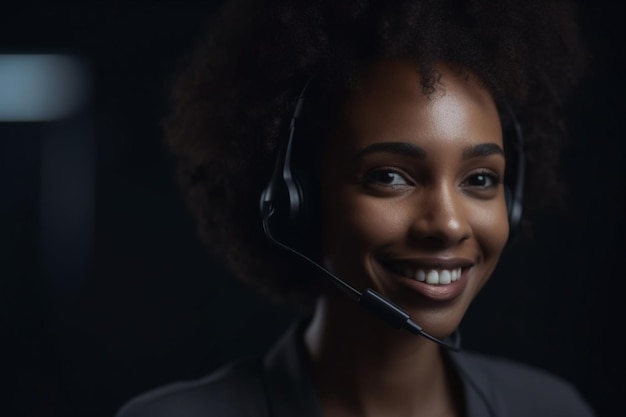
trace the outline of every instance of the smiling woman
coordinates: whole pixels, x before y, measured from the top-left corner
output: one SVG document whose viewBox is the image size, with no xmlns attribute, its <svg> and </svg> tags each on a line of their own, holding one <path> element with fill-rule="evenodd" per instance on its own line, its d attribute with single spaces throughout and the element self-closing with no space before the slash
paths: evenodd
<svg viewBox="0 0 626 417">
<path fill-rule="evenodd" d="M 328 268 L 339 276 L 348 277 L 356 288 L 371 288 L 393 300 L 430 333 L 444 338 L 457 328 L 468 306 L 491 274 L 508 238 L 508 225 L 503 183 L 505 165 L 500 119 L 494 102 L 489 93 L 472 78 L 460 75 L 443 66 L 436 67 L 440 77 L 435 91 L 429 97 L 423 94 L 418 73 L 409 62 L 383 62 L 370 68 L 358 93 L 346 100 L 335 135 L 330 137 L 324 149 L 321 174 L 322 230 L 323 259 Z M 348 324 L 362 321 L 347 312 L 345 300 L 339 299 L 334 307 L 333 320 L 345 334 Z M 396 333 L 385 336 L 391 341 Z"/>
<path fill-rule="evenodd" d="M 263 358 L 235 362 L 200 380 L 171 385 L 135 398 L 120 411 L 118 417 L 211 416 L 593 416 L 592 410 L 569 382 L 539 369 L 459 349 L 458 328 L 468 308 L 490 277 L 519 217 L 525 165 L 519 137 L 510 139 L 506 109 L 513 107 L 527 132 L 524 148 L 529 157 L 528 191 L 535 196 L 554 184 L 554 164 L 561 132 L 557 111 L 577 79 L 580 61 L 575 24 L 567 4 L 539 1 L 499 3 L 476 1 L 277 2 L 229 2 L 176 87 L 168 132 L 169 145 L 179 161 L 181 183 L 208 247 L 240 278 L 253 283 L 274 298 L 296 302 L 303 313 L 285 338 Z M 360 303 L 363 309 L 331 284 L 337 284 Z"/>
</svg>

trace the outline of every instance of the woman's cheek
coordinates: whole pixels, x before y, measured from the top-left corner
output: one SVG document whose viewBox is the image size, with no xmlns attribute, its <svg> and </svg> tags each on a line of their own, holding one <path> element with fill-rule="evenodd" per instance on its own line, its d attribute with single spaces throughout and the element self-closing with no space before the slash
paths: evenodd
<svg viewBox="0 0 626 417">
<path fill-rule="evenodd" d="M 474 236 L 478 242 L 483 248 L 484 255 L 489 258 L 498 258 L 507 242 L 509 234 L 508 212 L 503 199 L 499 199 L 485 206 L 480 205 L 476 205 L 471 212 L 469 220 L 471 222 Z"/>
<path fill-rule="evenodd" d="M 403 230 L 407 228 L 406 222 L 407 214 L 405 209 L 400 205 L 392 203 L 391 199 L 379 198 L 367 195 L 355 195 L 351 196 L 347 195 L 347 199 L 343 213 L 344 218 L 342 222 L 346 232 L 350 234 L 355 244 L 360 244 L 364 248 L 378 247 L 383 246 L 388 243 L 396 242 L 404 235 Z"/>
</svg>

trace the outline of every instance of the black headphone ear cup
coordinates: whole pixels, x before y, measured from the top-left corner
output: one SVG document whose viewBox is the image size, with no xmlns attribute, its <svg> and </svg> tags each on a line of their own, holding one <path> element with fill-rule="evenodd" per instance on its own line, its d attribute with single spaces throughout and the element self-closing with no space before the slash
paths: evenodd
<svg viewBox="0 0 626 417">
<path fill-rule="evenodd" d="M 519 211 L 521 207 L 517 207 L 518 204 L 515 200 L 514 192 L 510 186 L 504 185 L 504 194 L 508 220 L 510 232 L 510 241 L 517 235 L 517 231 L 521 220 L 518 216 Z"/>
<path fill-rule="evenodd" d="M 282 161 L 284 161 L 284 150 L 281 150 L 278 156 L 274 174 L 262 194 L 260 208 L 266 231 L 270 233 L 271 235 L 284 241 L 289 241 L 294 234 L 301 228 L 303 213 L 303 194 L 301 186 L 297 180 L 290 175 L 286 175 Z"/>
<path fill-rule="evenodd" d="M 507 209 L 507 214 L 509 219 L 509 223 L 511 223 L 512 217 L 511 219 L 513 201 L 512 200 L 512 194 L 511 190 L 509 186 L 505 185 L 504 188 L 504 192 L 505 202 Z"/>
<path fill-rule="evenodd" d="M 305 197 L 302 185 L 298 178 L 293 177 L 290 184 L 287 186 L 289 202 L 289 210 L 286 223 L 286 226 L 291 234 L 297 233 L 301 231 L 305 223 Z"/>
<path fill-rule="evenodd" d="M 507 162 L 507 168 L 504 180 L 504 194 L 510 230 L 509 237 L 509 241 L 515 239 L 522 220 L 523 198 L 525 171 L 525 160 L 524 141 L 522 129 L 515 114 L 509 105 L 505 103 L 501 103 L 500 110 L 504 145 Z"/>
</svg>

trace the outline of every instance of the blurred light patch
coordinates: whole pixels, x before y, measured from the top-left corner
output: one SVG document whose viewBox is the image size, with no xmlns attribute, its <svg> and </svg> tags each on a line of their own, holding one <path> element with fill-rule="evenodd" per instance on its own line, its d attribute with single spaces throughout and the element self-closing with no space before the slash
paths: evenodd
<svg viewBox="0 0 626 417">
<path fill-rule="evenodd" d="M 88 74 L 84 63 L 76 57 L 65 55 L 42 54 L 38 55 L 0 55 L 0 121 L 19 122 L 51 121 L 65 118 L 77 112 L 84 105 L 89 92 Z"/>
</svg>

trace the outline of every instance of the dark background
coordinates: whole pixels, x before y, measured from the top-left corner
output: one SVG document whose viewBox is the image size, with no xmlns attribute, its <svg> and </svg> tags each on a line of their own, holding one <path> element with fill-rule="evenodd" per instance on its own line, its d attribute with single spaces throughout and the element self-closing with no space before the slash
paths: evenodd
<svg viewBox="0 0 626 417">
<path fill-rule="evenodd" d="M 259 352 L 270 345 L 292 319 L 291 311 L 270 305 L 233 280 L 204 253 L 175 185 L 169 158 L 163 148 L 159 121 L 164 112 L 169 76 L 218 2 L 186 2 L 164 3 L 11 3 L 0 6 L 0 53 L 64 53 L 82 57 L 93 80 L 89 103 L 74 117 L 62 122 L 20 123 L 0 122 L 0 379 L 3 385 L 0 415 L 44 417 L 109 417 L 133 395 L 170 381 L 201 376 L 233 357 Z M 624 115 L 623 13 L 618 2 L 605 0 L 581 3 L 583 33 L 593 57 L 589 73 L 567 112 L 573 140 L 566 154 L 565 170 L 573 199 L 566 213 L 549 212 L 539 218 L 535 241 L 505 255 L 493 279 L 475 303 L 462 326 L 465 346 L 543 367 L 573 382 L 601 416 L 619 416 L 624 394 L 624 268 L 621 249 L 625 233 L 625 162 L 622 127 Z M 79 147 L 87 163 L 63 164 L 64 158 L 56 159 L 57 185 L 48 177 L 50 156 L 62 154 Z M 68 131 L 84 134 L 83 144 L 50 140 Z M 50 198 L 66 210 L 50 211 Z M 83 180 L 73 186 L 62 178 Z M 81 184 L 91 191 L 79 193 Z"/>
</svg>

